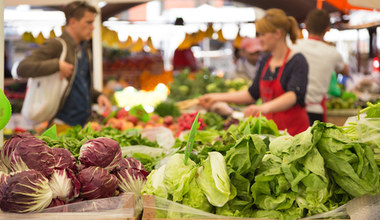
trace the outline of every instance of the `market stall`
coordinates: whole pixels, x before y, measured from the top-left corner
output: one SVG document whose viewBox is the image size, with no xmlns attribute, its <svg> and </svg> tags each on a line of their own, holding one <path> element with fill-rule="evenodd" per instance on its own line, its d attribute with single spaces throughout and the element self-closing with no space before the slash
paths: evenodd
<svg viewBox="0 0 380 220">
<path fill-rule="evenodd" d="M 122 68 L 117 68 L 118 62 L 104 63 L 100 27 L 100 17 L 96 22 L 98 31 L 94 35 L 94 52 L 99 57 L 94 60 L 97 79 L 94 85 L 99 89 L 103 88 L 103 78 L 118 76 L 118 81 L 105 86 L 111 91 L 115 105 L 112 113 L 103 116 L 94 110 L 88 123 L 84 126 L 51 127 L 47 130 L 35 130 L 31 133 L 17 133 L 8 135 L 6 143 L 0 142 L 0 219 L 61 219 L 65 218 L 94 220 L 123 219 L 178 219 L 187 218 L 198 220 L 211 218 L 220 219 L 295 219 L 307 217 L 318 219 L 326 218 L 345 219 L 375 219 L 379 216 L 380 118 L 380 104 L 377 99 L 364 103 L 360 112 L 351 94 L 345 93 L 339 101 L 331 102 L 327 123 L 317 122 L 306 130 L 293 136 L 260 113 L 254 117 L 242 118 L 243 106 L 221 103 L 215 108 L 206 109 L 199 105 L 199 96 L 209 93 L 247 90 L 250 82 L 241 78 L 225 79 L 223 75 L 205 68 L 194 71 L 184 69 L 174 74 L 167 72 L 156 74 L 146 69 L 163 69 L 161 59 L 159 68 L 153 67 L 145 58 L 126 56 Z M 19 4 L 23 2 L 9 0 L 7 4 Z M 153 51 L 152 42 L 144 44 Z M 180 46 L 192 43 L 185 39 Z M 0 75 L 0 85 L 3 86 L 4 80 Z M 349 116 L 352 120 L 343 127 Z M 225 40 L 222 35 L 218 35 L 218 40 Z M 0 10 L 4 6 L 0 0 Z M 211 35 L 218 32 L 212 29 Z M 103 64 L 107 71 L 103 72 Z"/>
</svg>

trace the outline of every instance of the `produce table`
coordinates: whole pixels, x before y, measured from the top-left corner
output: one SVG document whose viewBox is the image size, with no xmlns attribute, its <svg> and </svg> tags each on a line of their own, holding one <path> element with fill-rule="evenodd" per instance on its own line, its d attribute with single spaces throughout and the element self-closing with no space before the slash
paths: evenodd
<svg viewBox="0 0 380 220">
<path fill-rule="evenodd" d="M 129 193 L 119 197 L 104 198 L 106 199 L 89 200 L 72 204 L 50 208 L 50 212 L 48 208 L 42 213 L 34 213 L 24 214 L 10 213 L 0 212 L 0 220 L 6 220 L 10 219 L 25 220 L 33 219 L 46 220 L 68 220 L 66 219 L 75 220 L 136 220 L 140 214 L 135 212 L 135 198 L 133 193 Z"/>
<path fill-rule="evenodd" d="M 156 215 L 156 211 L 155 196 L 153 195 L 143 195 L 143 209 L 142 220 L 162 220 L 165 218 L 157 218 Z M 202 217 L 201 218 L 202 214 L 200 211 L 194 211 L 197 213 L 190 213 L 192 214 L 201 216 L 198 218 L 189 218 L 187 219 L 196 220 L 200 220 L 213 219 L 234 220 L 238 219 L 240 218 L 232 217 L 220 216 L 218 219 L 218 215 L 212 215 L 210 214 L 206 216 L 206 215 Z M 175 212 L 179 212 L 183 211 L 183 213 L 187 212 L 192 210 L 181 210 L 181 207 L 174 207 L 169 205 L 170 208 L 168 210 Z M 249 218 L 243 218 L 241 219 L 248 220 L 273 220 L 275 219 Z M 162 207 L 157 208 L 157 210 L 161 210 L 160 211 L 164 210 L 165 211 Z M 334 219 L 337 220 L 348 220 L 346 219 Z"/>
<path fill-rule="evenodd" d="M 348 117 L 355 116 L 358 114 L 358 109 L 330 109 L 328 110 L 327 111 L 327 122 L 332 123 L 339 126 L 343 126 L 346 121 Z"/>
</svg>

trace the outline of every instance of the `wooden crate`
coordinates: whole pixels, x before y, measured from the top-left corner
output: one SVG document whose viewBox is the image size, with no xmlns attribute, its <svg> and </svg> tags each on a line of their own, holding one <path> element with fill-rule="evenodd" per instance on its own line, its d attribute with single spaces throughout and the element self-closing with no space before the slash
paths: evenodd
<svg viewBox="0 0 380 220">
<path fill-rule="evenodd" d="M 155 208 L 155 196 L 151 195 L 143 195 L 143 208 L 142 219 L 140 220 L 164 220 L 164 218 L 156 218 Z M 231 217 L 231 218 L 226 217 L 223 217 L 219 218 L 214 218 L 212 219 L 219 220 L 236 220 L 240 218 Z M 247 218 L 242 218 L 240 219 L 249 220 L 275 220 L 275 219 Z M 189 219 L 192 220 L 210 220 L 210 218 L 200 219 Z M 333 219 L 336 220 L 350 220 L 348 219 Z M 176 219 L 172 218 L 169 220 L 178 220 L 180 219 Z"/>
<path fill-rule="evenodd" d="M 340 126 L 343 126 L 346 121 L 349 117 L 356 116 L 357 116 L 358 112 L 358 109 L 330 109 L 328 110 L 327 111 L 327 122 Z"/>
<path fill-rule="evenodd" d="M 138 214 L 135 213 L 135 200 L 133 192 L 129 198 L 124 200 L 121 209 L 103 211 L 95 212 L 62 212 L 40 213 L 30 213 L 24 214 L 10 213 L 0 212 L 0 220 L 8 220 L 12 219 L 19 220 L 31 220 L 35 219 L 44 220 L 135 220 L 139 218 Z M 124 209 L 129 210 L 127 214 L 123 212 Z"/>
</svg>

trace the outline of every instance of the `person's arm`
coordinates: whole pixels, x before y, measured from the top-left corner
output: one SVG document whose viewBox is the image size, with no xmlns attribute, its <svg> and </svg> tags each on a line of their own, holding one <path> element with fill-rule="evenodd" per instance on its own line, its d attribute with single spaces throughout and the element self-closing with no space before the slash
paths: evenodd
<svg viewBox="0 0 380 220">
<path fill-rule="evenodd" d="M 19 64 L 17 70 L 18 76 L 23 77 L 33 77 L 49 75 L 59 71 L 60 69 L 59 61 L 59 57 L 62 51 L 62 44 L 57 40 L 53 39 L 49 39 L 42 45 L 38 48 L 32 51 L 31 55 L 24 58 Z"/>
<path fill-rule="evenodd" d="M 240 104 L 249 104 L 254 102 L 254 100 L 250 94 L 247 90 L 244 90 L 235 92 L 227 93 L 212 93 L 204 95 L 199 98 L 199 104 L 204 107 L 208 109 L 213 103 L 220 101 L 231 103 Z"/>
<path fill-rule="evenodd" d="M 341 55 L 337 50 L 336 53 L 336 60 L 335 69 L 336 73 L 343 74 L 341 75 L 348 76 L 349 74 L 349 67 L 347 63 L 345 63 Z"/>
<path fill-rule="evenodd" d="M 337 72 L 345 76 L 348 76 L 349 74 L 349 68 L 348 64 L 345 63 L 343 67 L 344 68 Z"/>
<path fill-rule="evenodd" d="M 108 98 L 103 94 L 100 94 L 97 98 L 97 102 L 100 108 L 101 109 L 102 109 L 105 115 L 106 115 L 110 114 L 112 109 L 111 110 L 112 106 L 112 105 Z"/>
<path fill-rule="evenodd" d="M 292 107 L 296 103 L 297 99 L 295 92 L 291 91 L 289 91 L 274 99 L 261 105 L 251 105 L 247 107 L 244 111 L 244 115 L 247 116 L 255 116 L 260 112 L 264 114 L 284 111 Z"/>
</svg>

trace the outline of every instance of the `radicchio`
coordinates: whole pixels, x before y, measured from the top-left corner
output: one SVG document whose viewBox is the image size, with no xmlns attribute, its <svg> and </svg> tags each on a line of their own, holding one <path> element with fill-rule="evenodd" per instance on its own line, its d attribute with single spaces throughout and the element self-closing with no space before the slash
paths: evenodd
<svg viewBox="0 0 380 220">
<path fill-rule="evenodd" d="M 88 167 L 91 166 L 96 166 L 104 168 L 108 170 L 113 170 L 117 166 L 118 166 L 121 159 L 122 154 L 121 153 L 121 149 L 118 142 L 108 138 L 100 137 L 95 139 L 90 140 L 83 144 L 80 150 L 79 159 L 81 163 Z"/>
<path fill-rule="evenodd" d="M 2 187 L 2 198 L 0 202 L 0 207 L 3 211 L 20 213 L 35 212 L 40 211 L 49 206 L 53 198 L 53 193 L 49 186 L 48 179 L 42 174 L 38 171 L 32 169 L 30 170 L 18 172 L 12 175 L 8 178 L 8 182 Z"/>
<path fill-rule="evenodd" d="M 119 166 L 119 167 L 124 168 L 131 168 L 139 170 L 145 177 L 149 175 L 149 172 L 146 171 L 145 168 L 142 163 L 138 160 L 132 157 L 127 157 L 129 158 L 124 158 L 120 161 Z"/>
<path fill-rule="evenodd" d="M 89 200 L 94 199 L 110 197 L 114 195 L 118 185 L 118 181 L 116 177 L 108 172 L 109 171 L 105 169 L 100 167 L 91 166 L 91 167 L 86 168 L 79 172 L 78 178 L 82 186 L 81 189 L 81 197 Z"/>
<path fill-rule="evenodd" d="M 24 170 L 33 169 L 41 172 L 44 176 L 48 176 L 52 174 L 55 164 L 55 160 L 52 149 L 43 141 L 34 137 L 25 138 L 18 142 L 18 144 L 16 148 L 11 155 L 10 167 L 12 171 L 20 171 Z"/>
<path fill-rule="evenodd" d="M 53 192 L 53 198 L 57 198 L 62 201 L 67 202 L 71 201 L 75 198 L 79 196 L 80 190 L 80 186 L 81 186 L 79 181 L 76 177 L 74 173 L 74 172 L 69 169 L 59 170 L 61 169 L 55 169 L 49 180 L 49 185 Z"/>
<path fill-rule="evenodd" d="M 77 165 L 75 157 L 72 155 L 70 151 L 64 148 L 53 148 L 52 151 L 54 155 L 55 159 L 55 168 L 58 169 L 70 169 L 74 171 L 78 170 L 77 169 Z"/>
<path fill-rule="evenodd" d="M 23 132 L 25 133 L 16 134 L 12 135 L 5 143 L 4 145 L 0 150 L 0 159 L 5 166 L 9 169 L 11 169 L 10 165 L 11 155 L 17 146 L 18 146 L 19 142 L 26 138 L 34 137 L 29 133 L 27 132 Z"/>
</svg>

